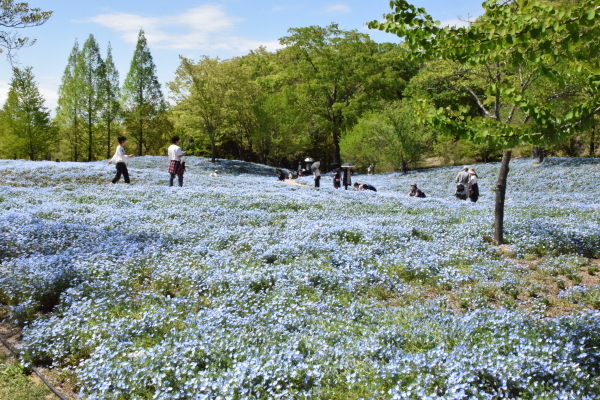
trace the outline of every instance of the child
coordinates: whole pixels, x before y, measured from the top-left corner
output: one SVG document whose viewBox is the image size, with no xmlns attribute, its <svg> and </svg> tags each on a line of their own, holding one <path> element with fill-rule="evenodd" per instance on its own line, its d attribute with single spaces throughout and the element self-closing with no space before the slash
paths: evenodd
<svg viewBox="0 0 600 400">
<path fill-rule="evenodd" d="M 425 193 L 423 192 L 418 188 L 416 183 L 415 183 L 411 185 L 411 190 L 408 194 L 407 197 L 411 197 L 424 198 L 426 197 Z"/>
<path fill-rule="evenodd" d="M 173 186 L 174 178 L 176 174 L 178 177 L 178 183 L 181 188 L 183 185 L 183 177 L 185 170 L 185 165 L 181 161 L 182 157 L 186 155 L 186 152 L 183 152 L 178 145 L 180 141 L 179 136 L 175 136 L 171 139 L 173 144 L 168 148 L 169 164 L 168 172 L 170 173 L 170 181 L 169 186 Z"/>
<path fill-rule="evenodd" d="M 115 155 L 113 157 L 108 163 L 108 165 L 115 163 L 117 172 L 112 182 L 114 184 L 119 181 L 122 175 L 123 175 L 125 183 L 129 185 L 130 181 L 127 166 L 126 164 L 129 158 L 133 158 L 134 154 L 128 155 L 125 154 L 124 146 L 127 140 L 124 136 L 119 136 L 117 139 L 119 143 L 116 149 Z"/>
</svg>

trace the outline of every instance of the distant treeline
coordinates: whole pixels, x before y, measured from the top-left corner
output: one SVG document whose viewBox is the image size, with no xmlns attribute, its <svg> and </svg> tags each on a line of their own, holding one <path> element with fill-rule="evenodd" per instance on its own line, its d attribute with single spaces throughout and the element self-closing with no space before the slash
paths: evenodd
<svg viewBox="0 0 600 400">
<path fill-rule="evenodd" d="M 487 90 L 485 79 L 478 76 L 486 71 L 469 70 L 445 60 L 421 62 L 410 56 L 404 44 L 376 43 L 366 34 L 340 29 L 334 24 L 327 27 L 314 26 L 289 30 L 289 35 L 280 40 L 283 48 L 275 52 L 260 48 L 244 56 L 225 60 L 207 57 L 193 60 L 182 57 L 175 79 L 167 84 L 170 94 L 170 105 L 165 99 L 156 75 L 156 69 L 142 30 L 124 85 L 120 87 L 119 73 L 113 62 L 110 45 L 104 59 L 92 34 L 81 47 L 75 42 L 62 79 L 56 116 L 52 118 L 37 87 L 31 68 L 14 68 L 7 101 L 0 113 L 0 158 L 50 159 L 90 161 L 111 158 L 117 136 L 123 134 L 128 137 L 132 152 L 138 155 L 164 155 L 171 135 L 178 134 L 188 154 L 217 158 L 229 158 L 291 168 L 307 156 L 320 160 L 325 167 L 351 160 L 361 169 L 373 164 L 377 171 L 407 170 L 429 163 L 451 164 L 464 162 L 497 160 L 503 150 L 492 143 L 474 143 L 443 131 L 434 131 L 418 120 L 419 99 L 427 97 L 438 107 L 468 109 L 476 117 L 482 112 L 478 100 Z M 577 133 L 545 150 L 546 154 L 574 156 L 596 154 L 598 137 L 594 126 L 585 133 Z M 584 90 L 585 82 L 577 79 L 575 70 L 573 80 L 560 96 L 543 79 L 535 83 L 537 91 L 568 101 L 569 96 Z M 531 147 L 522 147 L 522 155 L 529 154 Z"/>
</svg>

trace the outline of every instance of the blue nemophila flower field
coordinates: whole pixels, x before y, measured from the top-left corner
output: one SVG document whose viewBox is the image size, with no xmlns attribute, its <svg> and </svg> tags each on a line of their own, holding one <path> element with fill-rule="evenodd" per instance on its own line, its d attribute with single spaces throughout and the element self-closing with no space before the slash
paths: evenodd
<svg viewBox="0 0 600 400">
<path fill-rule="evenodd" d="M 511 163 L 506 213 L 507 246 L 496 247 L 481 239 L 493 232 L 494 187 L 499 164 L 478 165 L 481 196 L 476 204 L 455 200 L 453 179 L 460 168 L 440 168 L 407 174 L 355 175 L 352 180 L 377 186 L 378 192 L 335 191 L 325 174 L 320 190 L 312 187 L 311 177 L 298 179 L 299 186 L 278 182 L 273 167 L 223 160 L 217 166 L 204 159 L 190 158 L 183 188 L 169 188 L 165 157 L 141 157 L 129 163 L 133 185 L 109 184 L 114 169 L 102 164 L 0 161 L 0 303 L 11 308 L 13 319 L 25 326 L 23 351 L 27 362 L 52 366 L 74 376 L 83 399 L 594 399 L 600 396 L 600 285 L 596 260 L 600 257 L 600 159 L 549 159 L 539 167 L 526 159 Z M 428 194 L 426 199 L 405 198 L 412 182 Z M 217 177 L 208 176 L 216 168 L 223 173 Z"/>
</svg>

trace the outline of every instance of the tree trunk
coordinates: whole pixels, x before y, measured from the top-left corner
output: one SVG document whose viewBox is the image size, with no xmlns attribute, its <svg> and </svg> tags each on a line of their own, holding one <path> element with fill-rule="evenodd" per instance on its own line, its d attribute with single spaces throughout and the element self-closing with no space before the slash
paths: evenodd
<svg viewBox="0 0 600 400">
<path fill-rule="evenodd" d="M 333 161 L 334 165 L 336 165 L 341 166 L 341 162 L 340 141 L 340 136 L 341 136 L 339 127 L 335 121 L 334 120 L 334 125 L 332 135 L 334 149 L 333 156 Z"/>
<path fill-rule="evenodd" d="M 495 208 L 495 217 L 494 228 L 495 226 L 494 239 L 498 245 L 504 244 L 504 217 L 505 199 L 507 183 L 507 178 L 509 171 L 509 164 L 512 152 L 509 150 L 504 151 L 495 192 L 496 197 Z"/>
<path fill-rule="evenodd" d="M 138 156 L 142 156 L 143 150 L 143 122 L 140 118 L 139 140 L 139 145 L 138 152 Z"/>
<path fill-rule="evenodd" d="M 88 101 L 88 162 L 92 162 L 93 133 L 91 107 Z"/>
<path fill-rule="evenodd" d="M 596 127 L 595 125 L 592 129 L 590 139 L 589 152 L 589 156 L 592 157 L 595 155 L 596 149 Z"/>
<path fill-rule="evenodd" d="M 216 162 L 216 144 L 215 129 L 214 128 L 209 126 L 208 128 L 211 147 L 211 162 L 214 163 Z"/>
<path fill-rule="evenodd" d="M 408 163 L 405 161 L 401 161 L 401 171 L 403 175 L 406 175 L 408 172 Z"/>
<path fill-rule="evenodd" d="M 532 152 L 532 157 L 534 158 L 538 158 L 538 162 L 541 163 L 543 162 L 544 158 L 544 149 L 536 146 L 537 147 L 533 147 Z"/>
<path fill-rule="evenodd" d="M 79 138 L 78 125 L 77 114 L 77 109 L 75 109 L 74 130 L 74 134 L 75 138 L 74 142 L 75 142 L 74 150 L 74 154 L 75 162 L 78 162 L 79 154 Z"/>
<path fill-rule="evenodd" d="M 108 122 L 107 127 L 107 135 L 108 133 L 107 142 L 107 159 L 110 159 L 111 157 L 111 123 L 110 119 L 106 122 Z"/>
</svg>

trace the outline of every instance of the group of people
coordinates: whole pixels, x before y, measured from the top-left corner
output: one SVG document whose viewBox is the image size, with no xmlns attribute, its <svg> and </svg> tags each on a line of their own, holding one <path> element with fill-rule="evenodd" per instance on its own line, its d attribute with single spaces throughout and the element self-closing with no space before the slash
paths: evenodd
<svg viewBox="0 0 600 400">
<path fill-rule="evenodd" d="M 462 171 L 460 171 L 455 180 L 457 184 L 455 195 L 459 200 L 467 200 L 468 197 L 472 202 L 477 202 L 479 197 L 478 178 L 474 168 L 464 167 Z"/>
<path fill-rule="evenodd" d="M 343 168 L 343 172 L 341 168 L 335 168 L 333 172 L 333 185 L 335 189 L 339 189 L 343 185 L 346 191 L 352 184 L 352 175 L 353 173 L 351 168 Z"/>
<path fill-rule="evenodd" d="M 168 172 L 170 175 L 169 186 L 173 186 L 175 177 L 178 177 L 178 184 L 181 188 L 183 185 L 183 178 L 186 168 L 185 163 L 181 160 L 187 153 L 181 150 L 179 146 L 180 138 L 179 136 L 173 136 L 171 139 L 172 144 L 168 147 L 168 153 L 169 161 Z M 123 136 L 119 136 L 117 139 L 119 143 L 112 159 L 108 161 L 108 164 L 115 164 L 117 173 L 111 182 L 115 184 L 123 177 L 126 184 L 130 184 L 130 180 L 127 167 L 127 161 L 135 156 L 133 154 L 127 155 L 124 149 L 127 139 Z M 218 175 L 220 171 L 215 171 L 215 173 L 210 175 Z"/>
<path fill-rule="evenodd" d="M 459 173 L 455 180 L 457 184 L 455 195 L 459 200 L 465 200 L 468 198 L 473 202 L 477 202 L 479 197 L 478 178 L 474 168 L 464 167 Z M 183 177 L 186 170 L 185 163 L 181 159 L 187 154 L 179 148 L 180 136 L 173 136 L 168 151 L 169 162 L 168 171 L 170 175 L 169 186 L 173 186 L 175 177 L 178 177 L 178 186 L 183 187 Z M 111 181 L 114 185 L 123 177 L 126 184 L 130 184 L 130 179 L 127 167 L 127 161 L 135 156 L 133 154 L 127 155 L 124 149 L 127 140 L 123 135 L 117 138 L 119 144 L 112 159 L 108 161 L 108 164 L 115 164 L 116 168 L 116 175 Z M 333 185 L 335 189 L 339 189 L 343 185 L 346 191 L 352 184 L 352 169 L 348 167 L 342 168 L 335 168 L 333 171 Z M 418 188 L 416 183 L 411 185 L 411 189 L 406 197 L 426 198 L 425 193 Z M 377 192 L 376 188 L 369 184 L 356 182 L 353 187 L 357 190 L 362 191 L 368 190 Z M 317 167 L 313 172 L 315 184 L 315 187 L 320 187 L 321 172 Z M 277 173 L 280 181 L 285 180 L 285 174 L 278 168 Z M 209 176 L 214 177 L 219 175 L 221 171 L 216 170 Z"/>
<path fill-rule="evenodd" d="M 473 202 L 477 202 L 479 197 L 478 178 L 474 168 L 464 167 L 456 178 L 457 187 L 455 195 L 458 199 L 463 200 L 469 199 Z M 339 189 L 343 185 L 346 190 L 352 185 L 352 177 L 353 173 L 352 169 L 347 167 L 341 168 L 338 167 L 333 170 L 333 185 L 334 189 Z M 419 188 L 416 183 L 413 183 L 406 197 L 423 198 L 427 198 L 426 194 Z M 369 184 L 354 183 L 355 190 L 363 191 L 366 190 L 377 191 L 375 187 Z M 320 187 L 320 181 L 321 177 L 320 170 L 317 168 L 314 172 L 315 187 Z M 283 181 L 285 177 L 284 173 L 278 169 L 279 180 Z M 372 171 L 372 165 L 370 165 L 367 174 L 370 175 Z M 301 165 L 299 164 L 298 172 L 301 177 Z"/>
<path fill-rule="evenodd" d="M 473 202 L 477 202 L 479 197 L 478 178 L 474 168 L 464 167 L 462 171 L 457 175 L 456 180 L 457 186 L 455 195 L 458 199 L 463 200 L 469 199 Z M 352 171 L 351 168 L 337 168 L 333 172 L 333 185 L 335 189 L 339 189 L 343 185 L 346 191 L 351 184 Z M 419 188 L 416 183 L 413 183 L 406 197 L 427 198 L 426 194 Z M 354 189 L 361 191 L 366 190 L 377 191 L 375 187 L 369 184 L 354 183 Z M 320 187 L 320 171 L 317 169 L 315 173 L 315 187 Z M 371 172 L 371 166 L 369 166 L 368 172 Z"/>
</svg>

